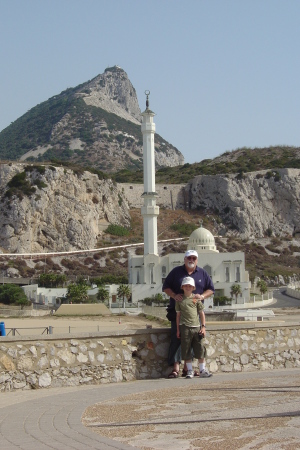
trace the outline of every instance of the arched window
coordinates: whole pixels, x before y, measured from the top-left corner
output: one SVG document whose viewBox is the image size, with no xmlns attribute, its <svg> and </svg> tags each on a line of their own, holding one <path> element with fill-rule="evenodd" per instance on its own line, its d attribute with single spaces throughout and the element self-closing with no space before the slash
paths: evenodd
<svg viewBox="0 0 300 450">
<path fill-rule="evenodd" d="M 226 282 L 230 282 L 230 273 L 229 268 L 227 265 L 225 268 L 225 280 Z"/>
<path fill-rule="evenodd" d="M 206 272 L 210 275 L 211 278 L 212 275 L 212 270 L 211 266 L 207 265 L 206 265 L 203 267 Z"/>
</svg>

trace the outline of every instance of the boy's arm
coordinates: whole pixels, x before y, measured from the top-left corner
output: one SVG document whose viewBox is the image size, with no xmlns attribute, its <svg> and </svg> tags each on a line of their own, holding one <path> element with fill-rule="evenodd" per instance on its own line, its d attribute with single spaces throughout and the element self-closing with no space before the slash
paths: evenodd
<svg viewBox="0 0 300 450">
<path fill-rule="evenodd" d="M 180 320 L 180 313 L 181 315 L 180 311 L 177 311 L 176 316 L 177 332 L 177 336 L 179 339 L 180 335 L 180 326 L 179 328 Z"/>
<path fill-rule="evenodd" d="M 206 327 L 205 329 L 206 323 L 204 310 L 201 310 L 199 314 L 201 325 L 201 333 L 202 333 L 204 337 L 206 333 Z"/>
</svg>

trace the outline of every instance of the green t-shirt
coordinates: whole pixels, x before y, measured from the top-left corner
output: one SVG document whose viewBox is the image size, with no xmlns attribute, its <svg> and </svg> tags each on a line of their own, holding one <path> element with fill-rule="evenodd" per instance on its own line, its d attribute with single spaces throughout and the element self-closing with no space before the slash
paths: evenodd
<svg viewBox="0 0 300 450">
<path fill-rule="evenodd" d="M 202 301 L 198 300 L 194 303 L 193 300 L 194 296 L 193 295 L 189 297 L 184 296 L 182 302 L 176 302 L 175 306 L 176 312 L 180 312 L 180 325 L 184 325 L 192 327 L 196 327 L 199 326 L 199 314 L 204 308 Z"/>
</svg>

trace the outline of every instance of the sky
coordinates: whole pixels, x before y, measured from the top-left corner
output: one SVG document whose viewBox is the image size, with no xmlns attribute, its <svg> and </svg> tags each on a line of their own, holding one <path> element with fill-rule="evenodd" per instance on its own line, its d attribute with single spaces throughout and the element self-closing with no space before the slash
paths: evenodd
<svg viewBox="0 0 300 450">
<path fill-rule="evenodd" d="M 35 106 L 66 89 L 85 82 L 104 72 L 107 67 L 118 65 L 124 69 L 136 90 L 141 111 L 145 109 L 145 89 L 150 91 L 150 109 L 155 112 L 156 131 L 182 153 L 187 164 L 217 157 L 225 152 L 244 147 L 250 148 L 280 145 L 300 146 L 300 0 L 153 0 L 22 0 L 0 0 L 0 87 L 1 91 L 0 112 L 0 131 Z"/>
</svg>

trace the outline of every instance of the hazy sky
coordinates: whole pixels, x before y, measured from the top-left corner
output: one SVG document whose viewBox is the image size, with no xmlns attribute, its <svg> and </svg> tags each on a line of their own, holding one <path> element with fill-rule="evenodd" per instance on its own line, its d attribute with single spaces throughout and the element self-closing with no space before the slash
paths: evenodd
<svg viewBox="0 0 300 450">
<path fill-rule="evenodd" d="M 261 147 L 273 145 L 300 146 L 300 0 L 54 0 L 0 0 L 0 84 L 1 88 L 0 131 L 34 106 L 70 87 L 74 87 L 95 77 L 109 67 L 117 64 L 124 69 L 136 90 L 141 110 L 145 109 L 145 90 L 150 89 L 150 107 L 156 114 L 155 120 L 157 132 L 181 151 L 186 161 L 191 163 L 218 156 L 226 151 L 242 147 Z"/>
</svg>

